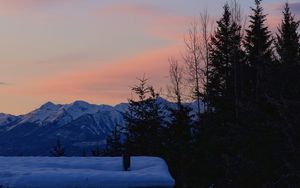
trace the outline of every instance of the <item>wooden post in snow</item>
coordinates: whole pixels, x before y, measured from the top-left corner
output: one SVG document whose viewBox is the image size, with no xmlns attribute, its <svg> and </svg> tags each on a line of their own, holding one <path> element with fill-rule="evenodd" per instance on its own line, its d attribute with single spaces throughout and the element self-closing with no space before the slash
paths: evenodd
<svg viewBox="0 0 300 188">
<path fill-rule="evenodd" d="M 130 152 L 125 151 L 123 155 L 123 168 L 126 172 L 127 171 L 130 169 L 131 163 L 131 157 L 129 153 Z"/>
</svg>

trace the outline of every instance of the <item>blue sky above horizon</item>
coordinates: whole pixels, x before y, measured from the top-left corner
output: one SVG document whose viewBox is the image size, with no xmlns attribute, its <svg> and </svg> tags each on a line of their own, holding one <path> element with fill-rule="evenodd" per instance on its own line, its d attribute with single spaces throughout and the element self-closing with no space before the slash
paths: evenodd
<svg viewBox="0 0 300 188">
<path fill-rule="evenodd" d="M 206 8 L 213 18 L 217 18 L 221 15 L 223 6 L 226 0 L 101 0 L 0 0 L 0 112 L 16 114 L 22 114 L 30 111 L 47 101 L 52 101 L 56 103 L 69 103 L 75 100 L 85 100 L 92 103 L 115 104 L 126 101 L 130 94 L 129 86 L 135 85 L 136 78 L 146 74 L 149 78 L 151 83 L 159 89 L 165 87 L 168 80 L 168 56 L 179 56 L 183 49 L 183 38 L 190 22 Z M 274 30 L 279 23 L 281 16 L 281 7 L 287 1 L 269 0 L 264 0 L 262 4 L 268 16 L 268 23 Z M 293 12 L 299 19 L 300 9 L 300 0 L 290 0 Z M 244 14 L 249 15 L 249 7 L 253 5 L 254 1 L 240 1 Z"/>
</svg>

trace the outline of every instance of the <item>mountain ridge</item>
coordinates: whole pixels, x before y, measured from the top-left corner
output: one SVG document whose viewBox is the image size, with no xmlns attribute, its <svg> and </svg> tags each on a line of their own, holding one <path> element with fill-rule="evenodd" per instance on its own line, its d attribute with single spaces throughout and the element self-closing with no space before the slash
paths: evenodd
<svg viewBox="0 0 300 188">
<path fill-rule="evenodd" d="M 49 155 L 49 152 L 58 139 L 60 140 L 65 147 L 67 155 L 79 155 L 84 150 L 91 150 L 96 147 L 104 147 L 106 143 L 106 139 L 116 125 L 124 125 L 125 123 L 123 115 L 128 110 L 128 103 L 121 103 L 113 106 L 102 104 L 93 104 L 80 100 L 78 100 L 68 104 L 55 104 L 52 102 L 47 102 L 43 104 L 38 108 L 26 114 L 17 116 L 8 114 L 0 113 L 0 156 L 23 155 Z M 160 97 L 157 101 L 171 107 L 176 104 Z"/>
<path fill-rule="evenodd" d="M 101 105 L 93 104 L 84 101 L 78 100 L 68 104 L 55 104 L 52 102 L 47 102 L 32 111 L 22 115 L 13 115 L 0 113 L 0 155 L 48 155 L 51 148 L 55 143 L 57 139 L 60 139 L 65 146 L 70 155 L 78 155 L 83 148 L 79 147 L 84 143 L 95 143 L 86 149 L 90 149 L 99 145 L 104 145 L 107 136 L 116 124 L 123 124 L 124 120 L 122 115 L 125 111 L 128 104 L 126 103 L 121 104 L 116 107 L 102 104 Z"/>
</svg>

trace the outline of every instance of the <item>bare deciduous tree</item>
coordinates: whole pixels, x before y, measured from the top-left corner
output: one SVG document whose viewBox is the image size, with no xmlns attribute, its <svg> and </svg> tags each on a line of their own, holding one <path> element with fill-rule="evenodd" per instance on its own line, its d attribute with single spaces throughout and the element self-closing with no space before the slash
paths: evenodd
<svg viewBox="0 0 300 188">
<path fill-rule="evenodd" d="M 188 76 L 188 81 L 191 85 L 193 98 L 197 100 L 197 111 L 199 115 L 201 111 L 201 102 L 203 97 L 207 97 L 206 92 L 205 94 L 206 88 L 205 89 L 208 78 L 209 74 L 209 44 L 211 36 L 213 29 L 213 25 L 210 16 L 206 10 L 200 14 L 200 18 L 197 20 L 195 19 L 190 25 L 186 36 L 184 40 L 186 48 L 186 51 L 183 58 L 185 63 Z M 203 110 L 208 110 L 208 106 L 209 105 L 205 104 L 205 109 Z"/>
<path fill-rule="evenodd" d="M 191 85 L 193 98 L 197 101 L 198 114 L 200 114 L 201 91 L 201 86 L 200 86 L 202 74 L 201 60 L 202 56 L 201 45 L 201 34 L 199 26 L 199 22 L 195 19 L 191 24 L 188 30 L 188 32 L 184 39 L 185 44 L 186 48 L 186 52 L 183 58 L 186 65 L 187 72 L 189 77 L 188 76 L 188 81 Z"/>
<path fill-rule="evenodd" d="M 209 45 L 212 35 L 214 28 L 213 20 L 211 19 L 206 9 L 202 13 L 200 13 L 200 26 L 202 30 L 202 46 L 201 50 L 202 54 L 202 59 L 204 63 L 203 71 L 204 79 L 203 77 L 202 82 L 204 93 L 204 97 L 208 100 L 209 97 L 206 91 L 207 91 L 207 83 L 209 79 L 209 70 L 210 72 L 209 63 Z M 205 111 L 209 111 L 210 110 L 209 105 L 206 101 L 204 104 L 204 109 Z"/>
<path fill-rule="evenodd" d="M 240 34 L 241 38 L 244 38 L 246 26 L 247 24 L 247 15 L 242 11 L 240 3 L 236 0 L 231 0 L 230 2 L 230 6 L 231 10 L 230 10 L 232 17 L 231 16 L 233 23 L 234 21 L 237 25 L 241 26 Z"/>
<path fill-rule="evenodd" d="M 169 60 L 169 73 L 170 81 L 171 85 L 168 86 L 168 97 L 175 99 L 179 108 L 181 107 L 183 94 L 183 67 L 180 66 L 177 60 L 172 57 L 170 57 Z"/>
</svg>

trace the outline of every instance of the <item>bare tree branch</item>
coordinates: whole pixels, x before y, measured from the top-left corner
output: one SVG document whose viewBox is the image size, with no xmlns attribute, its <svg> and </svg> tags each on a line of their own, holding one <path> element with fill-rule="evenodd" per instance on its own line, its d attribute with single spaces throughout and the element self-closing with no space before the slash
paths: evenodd
<svg viewBox="0 0 300 188">
<path fill-rule="evenodd" d="M 193 99 L 196 99 L 197 103 L 198 114 L 200 114 L 201 108 L 201 102 L 203 98 L 206 94 L 205 95 L 206 87 L 205 89 L 208 78 L 209 68 L 209 45 L 213 29 L 213 25 L 210 17 L 206 9 L 201 13 L 199 18 L 194 20 L 190 25 L 187 33 L 184 39 L 186 51 L 183 57 L 188 77 L 187 80 L 190 85 L 192 91 L 192 95 Z M 207 110 L 207 105 L 205 105 L 205 110 Z"/>
<path fill-rule="evenodd" d="M 168 87 L 168 97 L 175 99 L 178 105 L 178 107 L 180 107 L 182 103 L 183 87 L 183 67 L 180 66 L 177 60 L 172 57 L 170 57 L 169 60 L 169 73 L 171 85 L 169 86 Z"/>
</svg>

